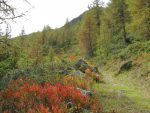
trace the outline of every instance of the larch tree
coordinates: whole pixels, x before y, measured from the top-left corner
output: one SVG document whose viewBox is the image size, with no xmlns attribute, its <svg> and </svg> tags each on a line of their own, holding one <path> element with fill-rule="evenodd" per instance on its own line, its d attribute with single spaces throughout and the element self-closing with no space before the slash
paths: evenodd
<svg viewBox="0 0 150 113">
<path fill-rule="evenodd" d="M 97 25 L 95 19 L 94 17 L 93 19 L 93 14 L 90 10 L 89 12 L 85 12 L 87 13 L 85 14 L 83 19 L 82 22 L 80 33 L 80 42 L 82 49 L 83 47 L 83 52 L 86 57 L 92 57 L 94 55 L 94 51 L 96 48 L 96 39 L 97 29 Z"/>
<path fill-rule="evenodd" d="M 95 1 L 91 4 L 93 5 L 88 6 L 89 10 L 90 11 L 86 12 L 85 16 L 83 18 L 81 27 L 80 36 L 80 42 L 83 48 L 83 49 L 85 56 L 90 57 L 92 57 L 95 53 L 97 47 L 99 47 L 99 43 L 98 43 L 100 36 L 101 38 L 100 34 L 101 20 L 101 18 L 103 10 L 103 2 L 100 0 L 93 0 Z"/>
</svg>

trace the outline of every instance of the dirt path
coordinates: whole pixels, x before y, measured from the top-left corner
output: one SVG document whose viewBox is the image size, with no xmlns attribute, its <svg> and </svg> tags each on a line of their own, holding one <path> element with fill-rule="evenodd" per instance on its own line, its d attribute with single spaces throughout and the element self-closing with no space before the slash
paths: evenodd
<svg viewBox="0 0 150 113">
<path fill-rule="evenodd" d="M 114 75 L 110 72 L 107 71 L 103 72 L 104 78 L 105 83 L 103 84 L 96 84 L 95 86 L 97 90 L 98 92 L 99 90 L 99 95 L 100 99 L 102 102 L 105 110 L 107 111 L 115 109 L 116 110 L 120 113 L 150 113 L 150 92 L 147 92 L 142 86 L 140 87 L 137 81 L 130 77 L 128 74 L 120 75 L 117 77 L 111 76 Z"/>
</svg>

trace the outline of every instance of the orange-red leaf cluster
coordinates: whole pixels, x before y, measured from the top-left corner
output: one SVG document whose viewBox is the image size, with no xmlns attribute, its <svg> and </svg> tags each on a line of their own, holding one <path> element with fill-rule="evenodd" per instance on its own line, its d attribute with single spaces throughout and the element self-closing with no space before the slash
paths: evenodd
<svg viewBox="0 0 150 113">
<path fill-rule="evenodd" d="M 42 84 L 34 84 L 32 81 L 28 80 L 23 81 L 21 78 L 20 80 L 14 81 L 9 84 L 8 88 L 1 92 L 0 95 L 0 103 L 2 107 L 3 113 L 13 113 L 17 112 L 34 113 L 66 113 L 68 109 L 67 107 L 67 103 L 70 102 L 71 102 L 76 109 L 80 106 L 84 107 L 89 106 L 89 97 L 85 95 L 82 95 L 81 91 L 77 89 L 74 87 L 58 84 L 54 86 L 48 83 Z"/>
</svg>

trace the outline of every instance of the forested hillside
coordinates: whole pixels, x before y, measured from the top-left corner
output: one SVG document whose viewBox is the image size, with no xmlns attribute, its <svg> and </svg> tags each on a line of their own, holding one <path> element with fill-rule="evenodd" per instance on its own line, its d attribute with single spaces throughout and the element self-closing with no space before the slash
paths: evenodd
<svg viewBox="0 0 150 113">
<path fill-rule="evenodd" d="M 88 11 L 85 12 L 78 17 L 70 21 L 67 19 L 65 24 L 60 28 L 52 29 L 49 25 L 44 26 L 42 31 L 32 33 L 28 35 L 25 34 L 25 29 L 21 30 L 20 36 L 13 38 L 9 38 L 9 33 L 7 29 L 5 33 L 1 33 L 0 40 L 0 106 L 0 112 L 5 113 L 70 113 L 103 113 L 107 112 L 118 113 L 150 113 L 150 42 L 150 0 L 111 0 L 106 7 L 101 0 L 95 0 L 88 8 Z M 93 96 L 89 96 L 80 94 L 78 89 L 75 88 L 81 88 L 80 91 L 91 91 Z M 31 99 L 33 95 L 34 100 L 29 103 L 27 101 Z M 74 94 L 67 93 L 65 94 L 69 89 Z M 50 96 L 54 96 L 54 101 L 50 100 Z M 61 102 L 60 106 L 56 106 L 59 100 Z M 77 66 L 78 62 L 81 66 Z M 12 91 L 12 95 L 8 94 Z M 37 109 L 39 105 L 41 109 Z M 15 95 L 13 99 L 13 94 Z"/>
</svg>

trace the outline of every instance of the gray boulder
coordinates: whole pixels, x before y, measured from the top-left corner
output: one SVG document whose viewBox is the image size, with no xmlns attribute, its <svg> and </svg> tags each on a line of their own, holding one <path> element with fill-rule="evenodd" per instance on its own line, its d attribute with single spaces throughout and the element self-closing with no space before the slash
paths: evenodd
<svg viewBox="0 0 150 113">
<path fill-rule="evenodd" d="M 80 61 L 79 59 L 75 65 L 75 69 L 78 70 L 82 71 L 84 74 L 86 69 L 90 69 L 92 73 L 93 72 L 100 74 L 98 73 L 100 73 L 97 67 L 94 67 L 87 63 L 84 59 L 80 59 Z"/>
<path fill-rule="evenodd" d="M 58 71 L 59 74 L 64 75 L 68 75 L 69 74 L 68 70 L 65 69 L 63 70 Z"/>
<path fill-rule="evenodd" d="M 74 76 L 85 77 L 85 73 L 84 73 L 79 70 L 73 72 L 69 75 Z"/>
</svg>

